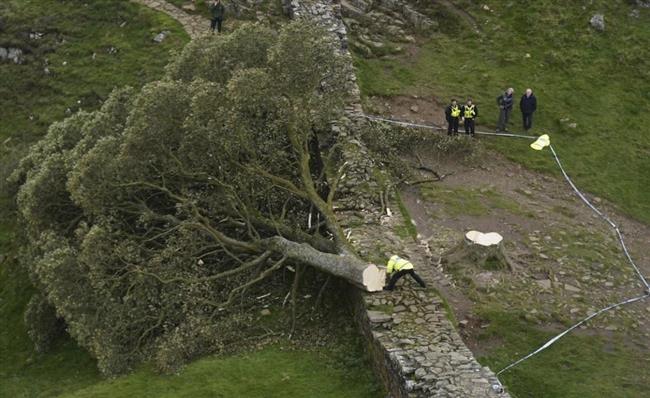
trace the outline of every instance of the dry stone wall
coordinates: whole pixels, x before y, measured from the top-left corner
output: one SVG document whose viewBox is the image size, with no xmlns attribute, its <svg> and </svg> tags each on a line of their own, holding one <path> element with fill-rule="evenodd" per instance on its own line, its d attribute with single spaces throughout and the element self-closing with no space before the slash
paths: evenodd
<svg viewBox="0 0 650 398">
<path fill-rule="evenodd" d="M 406 286 L 392 292 L 365 294 L 355 291 L 351 293 L 359 326 L 366 336 L 376 371 L 384 383 L 392 398 L 435 397 L 509 397 L 507 393 L 498 390 L 499 383 L 491 370 L 480 365 L 465 344 L 449 319 L 442 301 L 433 288 L 423 289 L 405 280 Z M 418 271 L 429 286 L 449 283 L 444 275 L 435 268 L 428 247 L 400 239 L 394 231 L 405 222 L 401 215 L 384 216 L 377 205 L 381 187 L 375 179 L 377 168 L 357 132 L 366 121 L 362 115 L 359 91 L 354 70 L 350 67 L 350 103 L 346 109 L 346 115 L 332 126 L 339 142 L 344 143 L 343 160 L 348 166 L 338 213 L 341 222 L 348 232 L 350 241 L 361 254 L 384 259 L 394 252 L 408 256 L 418 267 Z M 290 17 L 312 20 L 322 26 L 339 40 L 342 53 L 352 61 L 348 48 L 347 31 L 341 13 L 341 6 L 348 7 L 349 3 L 327 0 L 292 0 L 284 5 Z M 355 1 L 354 7 L 364 7 Z"/>
<path fill-rule="evenodd" d="M 507 393 L 496 392 L 493 386 L 499 383 L 490 369 L 480 365 L 465 345 L 449 319 L 441 299 L 433 289 L 415 287 L 411 280 L 404 280 L 398 290 L 367 295 L 355 289 L 350 291 L 358 323 L 366 337 L 375 368 L 392 398 L 449 397 L 508 397 Z M 449 284 L 445 276 L 433 266 L 430 252 L 425 244 L 418 244 L 411 240 L 403 240 L 394 232 L 405 222 L 400 214 L 382 215 L 383 210 L 377 206 L 381 188 L 375 179 L 377 168 L 357 132 L 366 121 L 361 114 L 360 95 L 348 49 L 347 30 L 341 16 L 341 4 L 328 0 L 284 0 L 285 11 L 294 18 L 302 18 L 318 23 L 339 40 L 342 53 L 350 59 L 348 76 L 350 100 L 344 117 L 331 125 L 339 143 L 343 143 L 342 163 L 347 163 L 346 179 L 343 180 L 337 214 L 349 234 L 350 241 L 362 255 L 385 259 L 394 252 L 406 256 L 418 266 L 417 270 L 429 286 Z M 179 20 L 193 38 L 205 33 L 205 19 L 190 15 L 163 0 L 131 0 L 164 12 Z M 363 7 L 362 0 L 354 0 L 354 7 Z M 384 197 L 384 205 L 389 206 L 388 198 Z"/>
</svg>

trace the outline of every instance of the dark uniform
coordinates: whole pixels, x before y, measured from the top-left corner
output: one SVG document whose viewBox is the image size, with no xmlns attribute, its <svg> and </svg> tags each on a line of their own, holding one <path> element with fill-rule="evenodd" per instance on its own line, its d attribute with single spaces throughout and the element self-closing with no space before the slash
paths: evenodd
<svg viewBox="0 0 650 398">
<path fill-rule="evenodd" d="M 478 107 L 474 104 L 466 104 L 461 107 L 461 114 L 464 119 L 465 134 L 473 136 L 475 135 L 475 120 L 478 115 Z"/>
<path fill-rule="evenodd" d="M 219 33 L 221 32 L 223 19 L 225 12 L 225 8 L 220 1 L 210 4 L 209 8 L 212 16 L 211 23 L 211 29 L 213 33 L 216 29 Z"/>
<path fill-rule="evenodd" d="M 451 104 L 446 108 L 445 113 L 446 119 L 448 123 L 448 135 L 452 135 L 452 133 L 457 136 L 459 127 L 459 121 L 461 113 L 461 108 L 456 104 Z"/>
<path fill-rule="evenodd" d="M 533 114 L 536 110 L 537 104 L 536 98 L 532 92 L 529 97 L 524 94 L 521 98 L 520 103 L 520 108 L 522 113 L 523 121 L 523 126 L 524 130 L 528 131 L 532 126 Z"/>
<path fill-rule="evenodd" d="M 509 119 L 513 106 L 513 98 L 512 94 L 507 94 L 509 93 L 505 92 L 497 98 L 497 103 L 500 109 L 499 118 L 497 125 L 497 131 L 507 131 L 507 126 Z"/>
</svg>

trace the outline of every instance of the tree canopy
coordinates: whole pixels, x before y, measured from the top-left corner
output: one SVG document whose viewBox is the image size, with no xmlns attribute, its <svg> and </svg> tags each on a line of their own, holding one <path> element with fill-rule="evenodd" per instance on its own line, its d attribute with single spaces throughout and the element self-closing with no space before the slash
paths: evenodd
<svg viewBox="0 0 650 398">
<path fill-rule="evenodd" d="M 288 263 L 304 263 L 355 282 L 367 265 L 346 248 L 345 238 L 331 210 L 340 173 L 336 148 L 322 144 L 334 141 L 328 124 L 341 113 L 347 81 L 344 62 L 326 32 L 296 21 L 276 32 L 258 25 L 247 25 L 226 36 L 208 37 L 191 42 L 168 68 L 165 77 L 137 91 L 129 87 L 116 89 L 99 110 L 91 113 L 81 112 L 51 126 L 46 136 L 31 149 L 11 178 L 20 186 L 17 200 L 28 241 L 23 260 L 38 291 L 26 313 L 36 342 L 46 346 L 48 334 L 58 318 L 64 321 L 68 332 L 97 359 L 100 370 L 107 375 L 123 372 L 143 359 L 162 356 L 174 364 L 206 349 L 225 326 L 219 322 L 235 299 Z"/>
</svg>

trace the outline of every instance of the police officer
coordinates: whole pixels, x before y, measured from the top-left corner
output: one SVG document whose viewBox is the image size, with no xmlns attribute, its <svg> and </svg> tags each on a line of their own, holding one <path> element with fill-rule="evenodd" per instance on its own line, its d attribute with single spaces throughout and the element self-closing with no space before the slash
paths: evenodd
<svg viewBox="0 0 650 398">
<path fill-rule="evenodd" d="M 473 103 L 471 98 L 468 98 L 466 104 L 461 107 L 461 114 L 463 118 L 464 122 L 465 132 L 468 135 L 475 136 L 475 120 L 478 115 L 478 110 L 477 106 Z"/>
<path fill-rule="evenodd" d="M 398 280 L 407 274 L 411 276 L 421 287 L 425 288 L 426 286 L 424 281 L 415 273 L 413 265 L 411 262 L 396 255 L 393 255 L 389 260 L 387 264 L 387 268 L 386 272 L 388 276 L 389 275 L 395 272 L 391 277 L 388 285 L 383 290 L 393 290 Z"/>
<path fill-rule="evenodd" d="M 446 108 L 445 113 L 446 119 L 448 123 L 448 135 L 453 135 L 451 134 L 458 135 L 459 122 L 461 111 L 456 99 L 452 99 L 450 105 Z"/>
</svg>

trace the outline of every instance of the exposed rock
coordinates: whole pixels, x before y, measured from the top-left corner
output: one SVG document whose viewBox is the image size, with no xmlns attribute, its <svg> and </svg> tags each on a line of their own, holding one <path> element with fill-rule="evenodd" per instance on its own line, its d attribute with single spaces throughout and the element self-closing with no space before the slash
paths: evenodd
<svg viewBox="0 0 650 398">
<path fill-rule="evenodd" d="M 392 320 L 392 316 L 383 312 L 369 310 L 371 311 L 367 311 L 368 319 L 369 317 L 370 322 L 375 323 L 384 323 L 389 322 Z"/>
<path fill-rule="evenodd" d="M 605 24 L 604 15 L 602 14 L 596 14 L 591 17 L 590 21 L 590 25 L 595 29 L 598 31 L 603 32 L 605 29 Z"/>
<path fill-rule="evenodd" d="M 271 311 L 270 310 L 265 308 L 260 311 L 260 315 L 264 316 L 268 316 L 271 315 Z"/>
<path fill-rule="evenodd" d="M 171 32 L 167 31 L 162 31 L 153 38 L 153 41 L 157 43 L 162 43 L 167 37 Z"/>
<path fill-rule="evenodd" d="M 571 292 L 580 292 L 581 290 L 581 289 L 572 285 L 565 283 L 564 285 L 564 289 Z"/>
<path fill-rule="evenodd" d="M 9 48 L 0 47 L 0 61 L 10 61 L 16 64 L 22 64 L 24 60 L 23 55 L 23 51 L 18 48 L 9 47 Z"/>
<path fill-rule="evenodd" d="M 182 7 L 181 7 L 184 11 L 191 12 L 196 11 L 196 7 L 194 3 L 189 3 L 182 5 Z"/>
<path fill-rule="evenodd" d="M 541 287 L 546 290 L 550 290 L 552 285 L 550 280 L 548 279 L 544 279 L 542 280 L 537 280 L 536 283 Z"/>
</svg>

